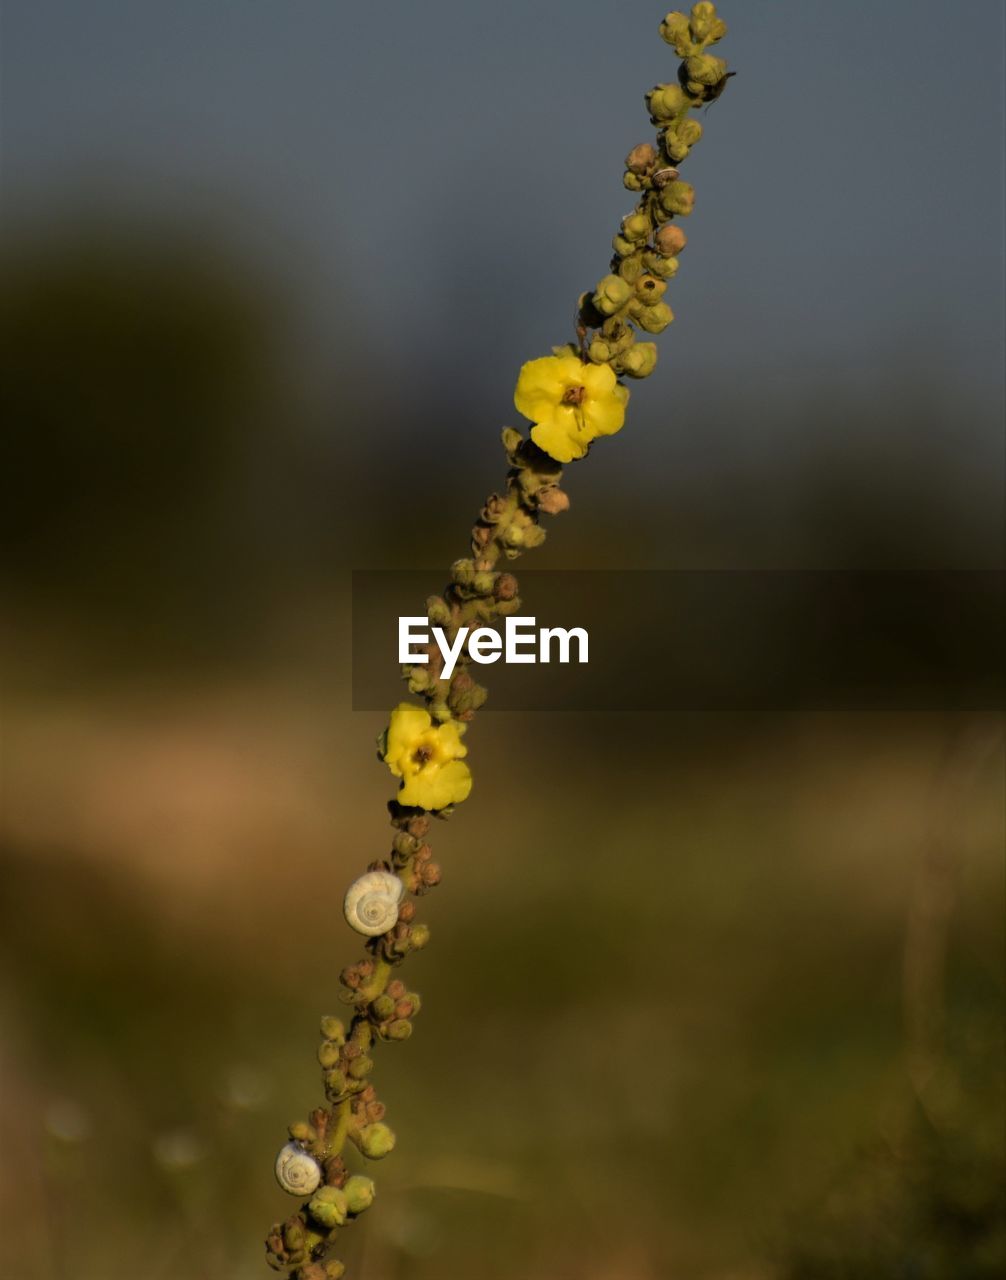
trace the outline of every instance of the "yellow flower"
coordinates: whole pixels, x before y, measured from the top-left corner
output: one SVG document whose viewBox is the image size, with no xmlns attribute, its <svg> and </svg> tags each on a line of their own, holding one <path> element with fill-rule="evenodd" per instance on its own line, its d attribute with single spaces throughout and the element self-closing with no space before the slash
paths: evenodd
<svg viewBox="0 0 1006 1280">
<path fill-rule="evenodd" d="M 537 358 L 524 364 L 520 372 L 514 398 L 517 410 L 533 422 L 531 437 L 535 444 L 557 461 L 566 463 L 584 456 L 591 442 L 598 436 L 614 434 L 622 428 L 629 391 L 619 384 L 610 365 L 583 363 L 575 354 Z"/>
<path fill-rule="evenodd" d="M 460 739 L 465 727 L 453 721 L 435 725 L 427 711 L 413 704 L 401 703 L 392 712 L 386 740 L 384 759 L 394 775 L 404 780 L 397 797 L 399 804 L 437 810 L 462 802 L 468 795 L 472 785 L 470 770 L 461 760 L 468 752 Z"/>
</svg>

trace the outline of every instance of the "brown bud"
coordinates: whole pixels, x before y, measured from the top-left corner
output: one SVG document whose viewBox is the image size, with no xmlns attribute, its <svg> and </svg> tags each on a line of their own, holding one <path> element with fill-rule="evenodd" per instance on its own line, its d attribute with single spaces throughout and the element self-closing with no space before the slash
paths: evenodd
<svg viewBox="0 0 1006 1280">
<path fill-rule="evenodd" d="M 407 989 L 402 981 L 397 979 L 390 981 L 387 987 L 387 994 L 396 1000 L 401 999 L 406 993 Z"/>
<path fill-rule="evenodd" d="M 430 825 L 430 820 L 427 814 L 409 818 L 406 828 L 409 834 L 421 839 L 428 833 Z"/>
<path fill-rule="evenodd" d="M 631 172 L 638 175 L 644 174 L 651 169 L 657 158 L 657 152 L 654 146 L 648 143 L 638 145 L 631 150 L 625 160 L 626 168 Z"/>
<path fill-rule="evenodd" d="M 654 245 L 660 254 L 666 257 L 676 257 L 686 245 L 687 238 L 684 232 L 676 225 L 669 223 L 661 227 L 654 237 Z"/>
<path fill-rule="evenodd" d="M 441 869 L 437 863 L 430 862 L 423 865 L 421 869 L 420 874 L 423 883 L 428 887 L 432 887 L 440 883 L 441 877 Z"/>
<path fill-rule="evenodd" d="M 518 589 L 518 582 L 514 575 L 507 573 L 501 573 L 496 582 L 494 590 L 494 595 L 497 600 L 511 600 L 516 597 Z"/>
<path fill-rule="evenodd" d="M 539 510 L 550 515 L 559 514 L 569 509 L 570 503 L 568 495 L 558 487 L 549 487 L 541 491 L 538 501 Z"/>
<path fill-rule="evenodd" d="M 409 924 L 414 919 L 416 912 L 416 907 L 413 902 L 408 901 L 401 904 L 399 908 L 399 920 Z"/>
</svg>

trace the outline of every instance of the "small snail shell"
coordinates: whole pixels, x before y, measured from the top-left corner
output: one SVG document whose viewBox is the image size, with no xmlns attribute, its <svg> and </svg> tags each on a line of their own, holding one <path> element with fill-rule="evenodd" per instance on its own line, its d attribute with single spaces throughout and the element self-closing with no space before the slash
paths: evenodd
<svg viewBox="0 0 1006 1280">
<path fill-rule="evenodd" d="M 275 1166 L 276 1178 L 283 1190 L 295 1196 L 306 1196 L 312 1194 L 321 1183 L 322 1173 L 319 1163 L 297 1143 L 292 1142 L 285 1145 L 278 1154 Z"/>
<path fill-rule="evenodd" d="M 394 874 L 383 871 L 372 871 L 363 875 L 350 886 L 345 897 L 344 912 L 347 921 L 354 930 L 366 936 L 378 936 L 390 930 L 397 922 L 399 905 L 404 889 L 402 881 Z"/>
</svg>

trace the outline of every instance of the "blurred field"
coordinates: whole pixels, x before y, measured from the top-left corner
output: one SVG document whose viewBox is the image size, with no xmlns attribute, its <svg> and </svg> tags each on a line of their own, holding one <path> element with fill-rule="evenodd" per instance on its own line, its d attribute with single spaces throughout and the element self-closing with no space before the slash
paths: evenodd
<svg viewBox="0 0 1006 1280">
<path fill-rule="evenodd" d="M 493 715 L 476 726 L 477 793 L 435 843 L 448 874 L 427 905 L 435 942 L 411 970 L 426 1001 L 412 1042 L 381 1054 L 378 1077 L 401 1147 L 379 1172 L 380 1208 L 352 1230 L 346 1254 L 362 1277 L 563 1277 L 992 1276 L 1005 1255 L 1001 1204 L 1002 746 L 997 724 L 912 718 L 796 719 L 768 725 Z M 284 1208 L 268 1169 L 285 1125 L 316 1102 L 315 1022 L 335 1005 L 338 970 L 356 951 L 338 911 L 343 884 L 383 843 L 381 771 L 361 749 L 379 725 L 346 713 L 337 692 L 321 696 L 266 677 L 233 685 L 27 700 L 8 707 L 3 911 L 4 1195 L 21 1228 L 4 1246 L 10 1280 L 243 1277 L 261 1274 L 258 1237 Z M 906 958 L 909 997 L 922 981 L 923 1025 L 906 1035 Z"/>
</svg>

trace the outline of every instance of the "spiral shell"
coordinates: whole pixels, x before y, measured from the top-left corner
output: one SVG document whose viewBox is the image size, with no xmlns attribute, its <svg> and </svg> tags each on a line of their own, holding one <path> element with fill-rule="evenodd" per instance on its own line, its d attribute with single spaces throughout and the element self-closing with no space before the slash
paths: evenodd
<svg viewBox="0 0 1006 1280">
<path fill-rule="evenodd" d="M 385 933 L 397 923 L 399 905 L 404 889 L 402 881 L 394 874 L 383 871 L 371 871 L 360 877 L 347 890 L 344 905 L 344 913 L 347 921 L 354 930 L 366 936 L 377 936 Z"/>
<path fill-rule="evenodd" d="M 307 1196 L 312 1194 L 321 1183 L 322 1171 L 319 1163 L 297 1143 L 292 1142 L 285 1145 L 278 1154 L 275 1166 L 276 1179 L 285 1192 L 296 1196 Z"/>
</svg>

